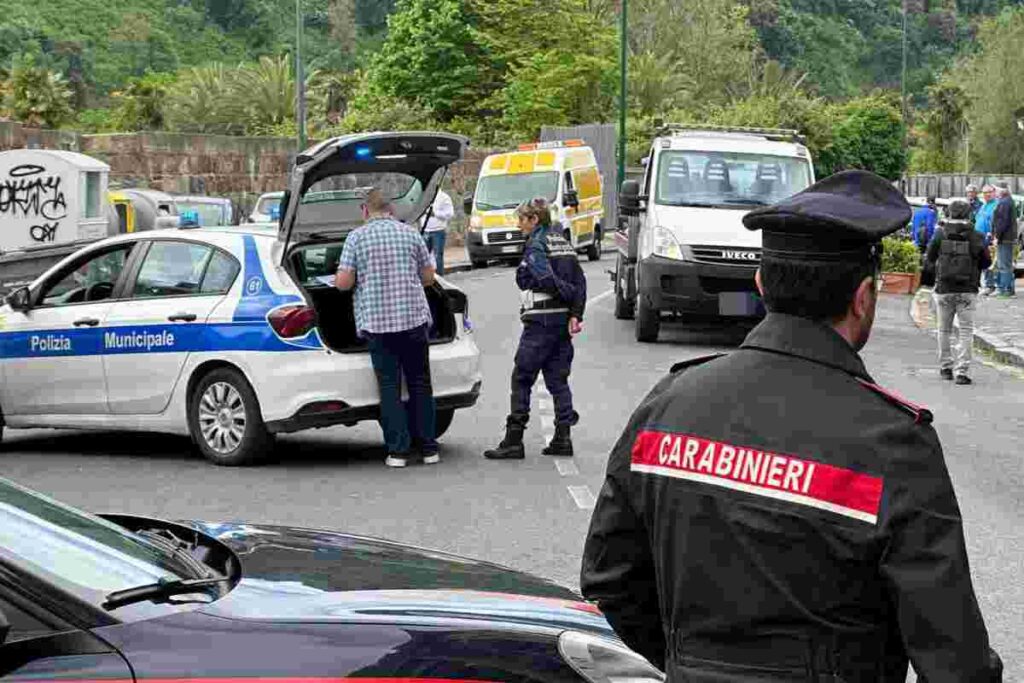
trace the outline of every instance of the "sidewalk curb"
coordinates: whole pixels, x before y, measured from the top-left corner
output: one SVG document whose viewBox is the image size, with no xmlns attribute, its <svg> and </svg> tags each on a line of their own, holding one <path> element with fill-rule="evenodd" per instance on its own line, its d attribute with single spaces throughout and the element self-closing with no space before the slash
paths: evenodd
<svg viewBox="0 0 1024 683">
<path fill-rule="evenodd" d="M 1010 344 L 998 335 L 984 329 L 975 327 L 973 336 L 974 344 L 979 348 L 991 353 L 998 362 L 1024 369 L 1024 351 Z M 910 307 L 910 317 L 920 329 L 930 329 L 931 325 L 928 319 L 934 317 L 934 303 L 931 290 L 919 289 L 912 299 Z"/>
</svg>

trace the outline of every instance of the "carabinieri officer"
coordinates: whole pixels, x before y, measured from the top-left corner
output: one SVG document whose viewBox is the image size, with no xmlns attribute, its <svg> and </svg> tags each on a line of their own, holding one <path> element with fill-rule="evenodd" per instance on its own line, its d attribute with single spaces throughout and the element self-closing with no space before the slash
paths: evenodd
<svg viewBox="0 0 1024 683">
<path fill-rule="evenodd" d="M 868 340 L 876 308 L 882 237 L 906 225 L 911 212 L 901 193 L 881 177 L 860 170 L 835 174 L 774 206 L 753 210 L 743 220 L 748 229 L 763 230 L 762 261 L 756 278 L 769 314 L 734 353 L 679 363 L 640 404 L 612 452 L 584 550 L 580 589 L 599 606 L 623 641 L 666 672 L 670 681 L 904 683 L 910 658 L 921 682 L 1001 682 L 1002 663 L 992 649 L 972 584 L 960 511 L 930 412 L 875 385 L 858 352 Z"/>
<path fill-rule="evenodd" d="M 516 271 L 516 282 L 522 293 L 521 317 L 523 328 L 516 354 L 511 384 L 511 410 L 506 422 L 506 434 L 497 448 L 485 451 L 484 456 L 489 459 L 524 459 L 523 435 L 529 418 L 531 391 L 539 373 L 543 372 L 545 383 L 553 399 L 555 410 L 555 432 L 548 446 L 542 451 L 544 455 L 573 456 L 570 429 L 580 418 L 574 409 L 568 379 L 574 354 L 572 337 L 581 330 L 586 298 L 586 281 L 576 253 L 558 229 L 552 227 L 548 202 L 541 197 L 519 205 L 516 211 L 520 228 L 527 237 L 522 260 Z"/>
</svg>

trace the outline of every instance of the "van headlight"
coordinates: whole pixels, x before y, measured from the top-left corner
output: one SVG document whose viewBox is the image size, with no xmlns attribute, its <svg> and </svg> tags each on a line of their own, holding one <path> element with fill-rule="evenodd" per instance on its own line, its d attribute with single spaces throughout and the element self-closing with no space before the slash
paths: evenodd
<svg viewBox="0 0 1024 683">
<path fill-rule="evenodd" d="M 482 229 L 483 225 L 483 221 L 482 216 L 475 214 L 471 216 L 469 222 L 469 229 L 473 231 L 478 231 Z"/>
<path fill-rule="evenodd" d="M 654 228 L 651 234 L 651 253 L 660 256 L 676 260 L 687 260 L 687 252 L 679 243 L 672 231 L 666 228 L 658 226 Z"/>
<path fill-rule="evenodd" d="M 558 649 L 564 661 L 584 679 L 590 683 L 662 683 L 666 676 L 643 657 L 617 641 L 576 631 L 565 631 L 559 636 Z"/>
</svg>

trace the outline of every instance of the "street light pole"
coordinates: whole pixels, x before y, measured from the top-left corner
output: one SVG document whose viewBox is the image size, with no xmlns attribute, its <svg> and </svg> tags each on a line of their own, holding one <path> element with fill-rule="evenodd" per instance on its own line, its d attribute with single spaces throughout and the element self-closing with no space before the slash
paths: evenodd
<svg viewBox="0 0 1024 683">
<path fill-rule="evenodd" d="M 907 0 L 901 0 L 902 16 L 902 43 L 901 76 L 901 110 L 905 128 L 907 124 L 907 108 L 906 85 L 907 57 Z"/>
<path fill-rule="evenodd" d="M 300 152 L 307 147 L 306 133 L 306 108 L 304 74 L 301 46 L 302 42 L 302 21 L 301 0 L 296 0 L 296 103 L 296 116 L 298 147 Z"/>
<path fill-rule="evenodd" d="M 628 0 L 621 0 L 620 39 L 620 79 L 619 112 L 618 151 L 617 182 L 616 191 L 620 188 L 625 178 L 626 134 L 626 100 L 627 78 L 627 54 Z"/>
</svg>

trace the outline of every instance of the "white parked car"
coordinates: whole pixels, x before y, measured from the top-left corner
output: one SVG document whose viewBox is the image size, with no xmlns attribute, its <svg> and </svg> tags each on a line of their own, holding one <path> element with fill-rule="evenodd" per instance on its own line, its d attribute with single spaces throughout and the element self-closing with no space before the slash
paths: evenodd
<svg viewBox="0 0 1024 683">
<path fill-rule="evenodd" d="M 154 231 L 116 236 L 93 244 L 64 259 L 26 287 L 13 291 L 0 311 L 0 428 L 124 429 L 189 434 L 203 454 L 218 465 L 253 463 L 270 449 L 274 434 L 378 418 L 379 393 L 365 342 L 356 336 L 351 292 L 341 292 L 330 283 L 347 233 L 361 223 L 362 192 L 333 192 L 334 201 L 296 202 L 288 199 L 279 232 L 249 227 Z M 325 183 L 363 188 L 373 183 L 390 193 L 399 218 L 414 222 L 431 203 L 446 166 L 461 158 L 467 142 L 463 137 L 433 133 L 379 133 L 348 136 L 323 142 L 298 157 L 289 199 Z M 465 294 L 440 278 L 426 291 L 433 315 L 431 365 L 440 436 L 449 426 L 455 410 L 474 405 L 480 392 L 479 352 L 472 337 Z"/>
<path fill-rule="evenodd" d="M 279 218 L 281 205 L 284 197 L 284 192 L 279 191 L 261 194 L 257 200 L 248 219 L 250 223 L 260 223 L 277 222 Z"/>
</svg>

